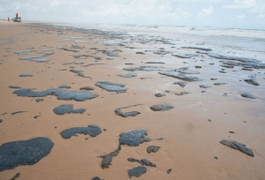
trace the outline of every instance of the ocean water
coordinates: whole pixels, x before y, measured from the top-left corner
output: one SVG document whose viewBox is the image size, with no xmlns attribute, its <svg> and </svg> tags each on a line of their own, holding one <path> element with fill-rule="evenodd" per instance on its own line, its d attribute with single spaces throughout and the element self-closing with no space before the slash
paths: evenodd
<svg viewBox="0 0 265 180">
<path fill-rule="evenodd" d="M 127 39 L 123 39 L 122 42 L 130 42 L 133 37 L 140 36 L 144 39 L 153 38 L 164 38 L 171 41 L 172 45 L 181 46 L 192 46 L 208 48 L 212 48 L 214 52 L 224 54 L 231 53 L 237 56 L 242 56 L 250 58 L 256 58 L 261 61 L 265 63 L 265 30 L 257 30 L 226 28 L 200 27 L 176 26 L 154 26 L 132 25 L 124 25 L 102 24 L 56 24 L 59 25 L 68 26 L 85 29 L 96 29 L 100 30 L 107 31 L 117 32 L 129 35 Z"/>
</svg>

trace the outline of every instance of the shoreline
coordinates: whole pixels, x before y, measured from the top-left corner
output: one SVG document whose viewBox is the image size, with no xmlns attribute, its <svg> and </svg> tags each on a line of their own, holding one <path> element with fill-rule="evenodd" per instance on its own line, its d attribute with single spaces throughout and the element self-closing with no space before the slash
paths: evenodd
<svg viewBox="0 0 265 180">
<path fill-rule="evenodd" d="M 265 115 L 264 108 L 265 97 L 264 62 L 255 62 L 264 58 L 264 52 L 257 52 L 247 49 L 251 44 L 244 48 L 208 44 L 201 37 L 195 40 L 176 34 L 176 38 L 166 38 L 157 32 L 158 35 L 127 33 L 90 29 L 67 28 L 42 24 L 11 24 L 3 23 L 0 27 L 0 48 L 1 53 L 0 70 L 2 79 L 0 105 L 1 103 L 0 144 L 15 141 L 26 140 L 37 137 L 48 137 L 54 144 L 50 153 L 34 165 L 19 166 L 13 169 L 0 171 L 0 179 L 11 179 L 16 173 L 20 173 L 19 179 L 91 179 L 97 176 L 103 179 L 130 179 L 126 171 L 140 165 L 127 161 L 128 158 L 147 159 L 156 165 L 156 167 L 147 167 L 147 172 L 141 175 L 138 179 L 256 179 L 264 178 L 265 174 L 262 170 L 265 164 L 263 157 L 265 155 L 264 138 Z M 111 165 L 106 169 L 101 168 L 102 159 L 98 157 L 114 151 L 118 148 L 120 134 L 141 129 L 146 130 L 151 141 L 134 147 L 122 145 L 118 155 L 113 157 Z M 67 140 L 61 137 L 60 132 L 73 127 L 86 127 L 90 125 L 97 125 L 103 132 L 96 137 L 80 134 Z M 255 157 L 250 157 L 241 152 L 225 146 L 219 142 L 225 139 L 234 140 L 244 144 L 254 152 Z M 85 109 L 84 113 L 57 115 L 53 109 L 62 105 L 73 105 L 73 109 Z M 101 88 L 97 83 L 106 81 L 124 86 L 125 92 L 110 92 Z M 71 91 L 96 94 L 95 99 L 81 100 L 69 99 Z M 28 88 L 36 93 L 42 91 L 47 95 L 39 97 L 21 97 L 13 93 Z M 116 109 L 132 106 L 121 110 L 121 112 L 140 112 L 136 116 L 124 118 L 113 113 Z M 155 112 L 149 108 L 157 104 L 167 104 L 175 107 L 166 111 Z M 198 78 L 198 80 L 179 79 L 161 74 L 161 72 L 192 78 Z M 160 147 L 158 152 L 149 154 L 145 151 L 152 144 Z M 256 99 L 241 97 L 244 92 L 252 94 Z M 248 78 L 259 84 L 259 86 L 247 83 Z M 62 92 L 67 94 L 67 99 L 59 99 Z M 210 52 L 197 48 L 211 48 Z M 18 77 L 26 73 L 32 77 Z M 155 93 L 162 93 L 163 97 L 156 97 Z M 22 88 L 13 89 L 8 86 L 18 86 Z M 227 57 L 216 58 L 221 54 Z M 112 88 L 122 89 L 120 85 Z M 79 90 L 83 87 L 90 90 Z M 38 98 L 43 100 L 37 103 Z M 169 169 L 173 170 L 168 174 Z"/>
</svg>

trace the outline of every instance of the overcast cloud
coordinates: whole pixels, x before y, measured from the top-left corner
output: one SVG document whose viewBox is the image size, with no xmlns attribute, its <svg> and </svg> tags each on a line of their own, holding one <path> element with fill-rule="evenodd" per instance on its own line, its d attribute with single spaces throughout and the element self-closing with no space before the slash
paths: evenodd
<svg viewBox="0 0 265 180">
<path fill-rule="evenodd" d="M 227 27 L 254 29 L 265 29 L 265 0 L 0 0 L 0 19 L 7 19 L 7 17 L 14 17 L 16 12 L 25 20 L 53 21 L 58 22 L 81 23 L 103 23 L 126 24 L 164 25 L 177 25 L 200 26 Z"/>
</svg>

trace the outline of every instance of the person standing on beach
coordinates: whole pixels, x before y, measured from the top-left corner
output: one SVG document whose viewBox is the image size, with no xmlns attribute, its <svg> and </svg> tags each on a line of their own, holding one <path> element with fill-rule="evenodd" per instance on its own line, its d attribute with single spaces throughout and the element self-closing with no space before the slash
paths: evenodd
<svg viewBox="0 0 265 180">
<path fill-rule="evenodd" d="M 9 23 L 10 19 L 8 16 L 8 21 Z"/>
<path fill-rule="evenodd" d="M 18 18 L 18 13 L 16 13 L 16 18 Z"/>
</svg>

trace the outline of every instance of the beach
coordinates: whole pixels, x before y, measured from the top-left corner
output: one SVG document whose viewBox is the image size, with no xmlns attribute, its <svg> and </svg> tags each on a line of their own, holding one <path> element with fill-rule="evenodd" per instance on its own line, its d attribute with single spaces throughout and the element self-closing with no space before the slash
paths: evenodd
<svg viewBox="0 0 265 180">
<path fill-rule="evenodd" d="M 265 31 L 230 30 L 214 29 L 180 29 L 157 27 L 76 25 L 36 23 L 11 23 L 0 21 L 0 72 L 1 76 L 0 115 L 0 152 L 7 154 L 9 158 L 0 155 L 5 160 L 0 171 L 0 179 L 10 179 L 17 175 L 20 180 L 65 180 L 70 179 L 81 180 L 97 178 L 106 180 L 117 179 L 162 179 L 175 180 L 179 179 L 192 180 L 208 179 L 215 180 L 231 179 L 250 180 L 260 180 L 265 178 L 265 145 L 265 107 Z M 20 154 L 12 153 L 12 148 L 3 148 L 4 143 L 29 140 L 38 137 L 44 137 L 50 148 L 41 156 L 37 153 L 35 162 L 27 162 L 27 156 L 24 165 L 9 162 L 10 158 L 19 159 Z M 219 142 L 223 140 L 234 141 L 245 145 L 254 155 L 245 154 L 241 147 L 232 148 Z M 147 148 L 151 146 L 159 147 L 157 151 L 148 153 Z M 141 166 L 139 177 L 132 169 Z M 144 159 L 153 164 L 146 166 Z M 102 163 L 105 159 L 107 164 Z"/>
</svg>

